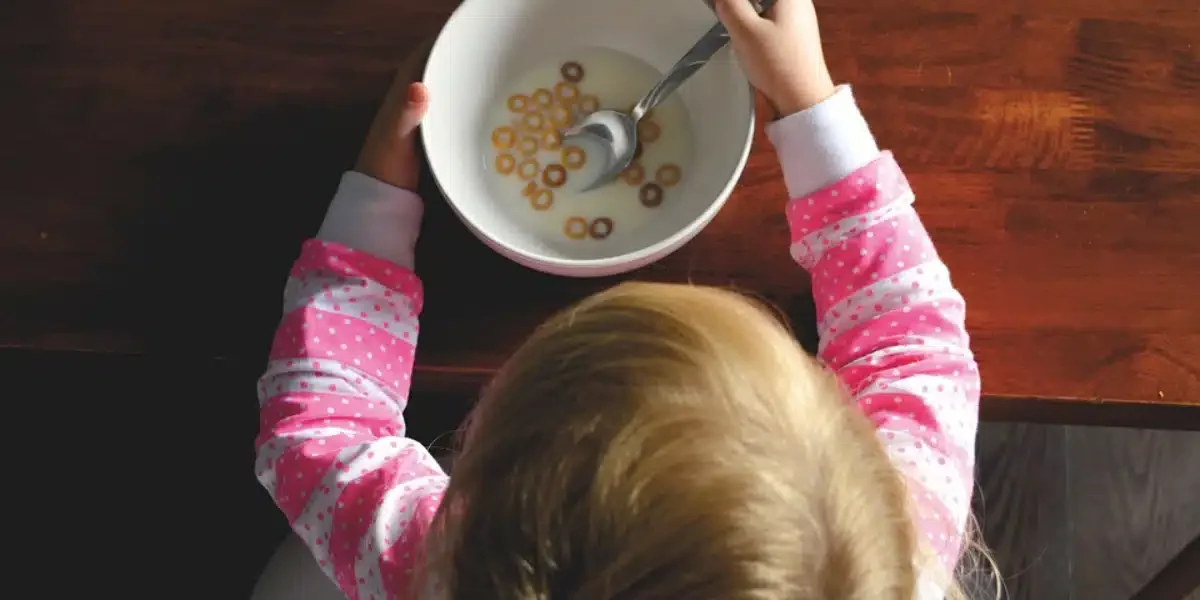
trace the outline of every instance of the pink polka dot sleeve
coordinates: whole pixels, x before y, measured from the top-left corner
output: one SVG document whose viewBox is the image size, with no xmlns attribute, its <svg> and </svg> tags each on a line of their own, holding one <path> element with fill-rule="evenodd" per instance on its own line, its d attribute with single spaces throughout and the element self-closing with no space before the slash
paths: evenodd
<svg viewBox="0 0 1200 600">
<path fill-rule="evenodd" d="M 421 545 L 448 479 L 425 447 L 406 437 L 402 415 L 407 401 L 422 302 L 422 284 L 411 270 L 332 242 L 313 240 L 305 244 L 286 285 L 284 318 L 274 337 L 269 365 L 259 384 L 260 434 L 256 442 L 256 475 L 325 571 L 352 600 L 410 597 L 411 575 L 419 560 Z"/>
<path fill-rule="evenodd" d="M 845 381 L 863 412 L 877 425 L 878 435 L 910 487 L 913 516 L 923 539 L 946 571 L 952 570 L 960 555 L 973 484 L 974 451 L 980 382 L 965 328 L 965 305 L 912 205 L 914 194 L 891 154 L 886 153 L 829 187 L 790 201 L 786 210 L 792 233 L 791 254 L 812 276 L 821 340 L 819 357 Z"/>
</svg>

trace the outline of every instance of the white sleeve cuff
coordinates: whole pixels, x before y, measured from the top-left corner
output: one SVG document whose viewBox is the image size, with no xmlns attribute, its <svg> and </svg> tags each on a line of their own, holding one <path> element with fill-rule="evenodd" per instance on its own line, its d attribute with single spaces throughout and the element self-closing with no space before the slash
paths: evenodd
<svg viewBox="0 0 1200 600">
<path fill-rule="evenodd" d="M 317 236 L 321 240 L 338 243 L 389 261 L 409 269 L 414 268 L 414 248 L 418 238 L 424 208 L 421 198 L 414 192 L 392 186 L 360 173 L 351 171 L 345 173 Z"/>
<path fill-rule="evenodd" d="M 865 119 L 857 107 L 849 86 L 841 85 L 831 97 L 808 109 L 785 117 L 766 126 L 766 133 L 776 148 L 790 197 L 803 197 L 833 184 L 876 159 L 880 151 Z"/>
</svg>

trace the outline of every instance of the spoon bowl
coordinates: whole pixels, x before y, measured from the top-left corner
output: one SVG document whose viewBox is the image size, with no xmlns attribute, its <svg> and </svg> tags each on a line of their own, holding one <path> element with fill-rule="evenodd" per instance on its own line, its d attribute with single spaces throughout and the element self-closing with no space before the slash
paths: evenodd
<svg viewBox="0 0 1200 600">
<path fill-rule="evenodd" d="M 582 137 L 591 140 L 594 146 L 600 148 L 604 158 L 604 165 L 595 179 L 584 186 L 583 191 L 590 191 L 607 183 L 618 177 L 634 160 L 637 148 L 638 123 L 645 114 L 656 107 L 693 75 L 708 63 L 711 58 L 728 44 L 730 39 L 727 29 L 719 21 L 706 32 L 643 97 L 631 110 L 629 114 L 609 109 L 603 109 L 588 115 L 562 133 L 564 140 L 579 141 Z M 777 0 L 756 0 L 755 7 L 760 14 L 770 9 Z"/>
<path fill-rule="evenodd" d="M 563 133 L 564 140 L 585 138 L 593 142 L 590 146 L 599 151 L 603 166 L 598 172 L 598 176 L 584 187 L 584 191 L 590 191 L 613 180 L 633 162 L 636 153 L 637 137 L 637 119 L 630 115 L 612 109 L 602 109 L 586 116 L 576 124 Z"/>
</svg>

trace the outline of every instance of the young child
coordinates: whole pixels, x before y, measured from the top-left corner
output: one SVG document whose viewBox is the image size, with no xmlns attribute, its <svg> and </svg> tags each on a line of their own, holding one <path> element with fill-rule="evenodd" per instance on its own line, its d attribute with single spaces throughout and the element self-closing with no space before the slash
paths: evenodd
<svg viewBox="0 0 1200 600">
<path fill-rule="evenodd" d="M 717 0 L 716 7 L 751 81 L 783 116 L 766 127 L 780 158 L 791 199 L 786 206 L 795 260 L 811 274 L 821 333 L 820 363 L 810 359 L 769 311 L 730 291 L 682 285 L 623 284 L 583 301 L 548 321 L 511 357 L 485 392 L 463 433 L 461 454 L 449 479 L 424 447 L 406 437 L 403 423 L 423 299 L 412 256 L 422 212 L 412 138 L 430 98 L 424 86 L 399 79 L 380 112 L 355 171 L 346 174 L 316 239 L 306 243 L 286 285 L 284 315 L 260 386 L 261 418 L 257 474 L 324 571 L 350 599 L 424 598 L 529 600 L 674 599 L 902 600 L 965 597 L 953 574 L 967 540 L 979 379 L 964 327 L 964 304 L 912 207 L 913 194 L 891 154 L 880 152 L 847 87 L 835 87 L 825 66 L 812 0 L 780 0 L 769 14 L 759 17 L 745 0 Z"/>
</svg>

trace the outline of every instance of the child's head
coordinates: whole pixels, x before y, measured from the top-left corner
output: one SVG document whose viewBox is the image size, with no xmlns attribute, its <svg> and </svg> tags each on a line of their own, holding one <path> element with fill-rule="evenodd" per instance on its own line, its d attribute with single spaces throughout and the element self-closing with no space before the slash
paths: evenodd
<svg viewBox="0 0 1200 600">
<path fill-rule="evenodd" d="M 908 515 L 905 486 L 875 437 L 874 428 L 842 391 L 833 376 L 811 359 L 768 311 L 732 291 L 676 285 L 625 284 L 595 296 L 549 320 L 516 352 L 487 390 L 464 432 L 463 447 L 435 526 L 433 571 L 457 599 L 540 599 L 677 598 L 827 600 L 912 599 L 916 585 L 914 528 Z"/>
</svg>

